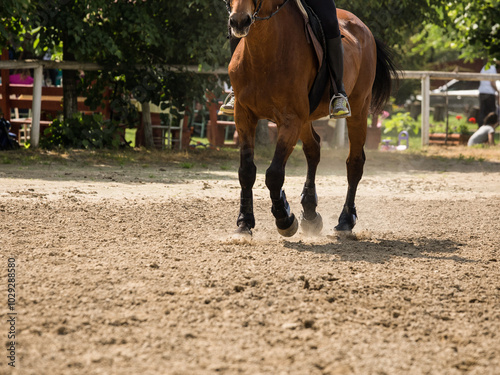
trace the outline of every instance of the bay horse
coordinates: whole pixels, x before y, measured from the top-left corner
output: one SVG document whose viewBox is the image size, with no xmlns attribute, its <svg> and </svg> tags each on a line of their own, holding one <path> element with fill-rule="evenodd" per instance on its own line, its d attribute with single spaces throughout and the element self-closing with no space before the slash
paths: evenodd
<svg viewBox="0 0 500 375">
<path fill-rule="evenodd" d="M 317 202 L 315 183 L 316 170 L 320 159 L 320 138 L 312 126 L 312 121 L 329 115 L 330 87 L 326 88 L 320 105 L 310 114 L 308 94 L 317 73 L 318 61 L 304 31 L 304 20 L 294 0 L 228 0 L 226 4 L 229 11 L 229 25 L 232 35 L 241 39 L 229 64 L 228 71 L 236 99 L 234 116 L 240 144 L 239 182 L 241 187 L 240 206 L 236 235 L 243 238 L 251 238 L 255 224 L 252 189 L 256 178 L 256 167 L 254 163 L 254 152 L 256 128 L 259 119 L 268 119 L 277 124 L 278 131 L 276 149 L 270 166 L 266 171 L 265 182 L 270 192 L 272 210 L 278 231 L 283 236 L 289 237 L 295 234 L 299 226 L 298 221 L 291 211 L 283 189 L 286 162 L 300 138 L 307 163 L 307 175 L 301 198 L 303 209 L 301 225 L 303 231 L 314 234 L 320 233 L 323 225 L 321 216 L 316 212 Z M 354 15 L 338 8 L 337 13 L 344 46 L 344 83 L 351 107 L 352 116 L 347 119 L 349 151 L 346 163 L 348 185 L 347 196 L 336 227 L 337 231 L 352 231 L 357 219 L 355 204 L 356 189 L 363 173 L 365 154 L 363 149 L 367 132 L 367 121 L 369 113 L 378 113 L 391 95 L 391 73 L 397 75 L 389 52 L 383 44 L 376 40 L 366 25 Z"/>
</svg>

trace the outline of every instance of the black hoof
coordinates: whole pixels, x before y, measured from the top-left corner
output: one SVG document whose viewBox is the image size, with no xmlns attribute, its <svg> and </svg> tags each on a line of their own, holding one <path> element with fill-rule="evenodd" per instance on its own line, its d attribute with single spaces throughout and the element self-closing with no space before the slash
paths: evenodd
<svg viewBox="0 0 500 375">
<path fill-rule="evenodd" d="M 285 237 L 291 237 L 297 232 L 299 225 L 298 221 L 293 213 L 292 213 L 290 217 L 283 220 L 276 220 L 277 227 L 279 234 Z"/>
<path fill-rule="evenodd" d="M 307 235 L 314 235 L 312 236 L 318 235 L 321 231 L 323 227 L 323 221 L 321 216 L 318 212 L 313 220 L 309 220 L 305 219 L 303 215 L 302 215 L 300 224 L 303 232 Z"/>
<path fill-rule="evenodd" d="M 245 223 L 241 222 L 238 228 L 235 232 L 234 231 L 233 238 L 240 240 L 247 241 L 251 240 L 252 236 L 252 231 L 250 227 Z"/>
<path fill-rule="evenodd" d="M 353 229 L 356 223 L 357 219 L 356 211 L 355 207 L 350 208 L 346 206 L 344 206 L 344 208 L 339 218 L 339 223 L 335 228 L 336 231 L 349 232 Z"/>
</svg>

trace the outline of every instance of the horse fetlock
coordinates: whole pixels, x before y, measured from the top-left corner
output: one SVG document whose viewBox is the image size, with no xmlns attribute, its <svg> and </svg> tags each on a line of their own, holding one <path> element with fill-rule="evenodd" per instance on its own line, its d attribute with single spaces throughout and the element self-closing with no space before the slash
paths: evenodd
<svg viewBox="0 0 500 375">
<path fill-rule="evenodd" d="M 247 227 L 251 229 L 255 227 L 255 218 L 253 213 L 246 213 L 240 212 L 240 213 L 237 220 L 237 226 L 239 227 L 243 226 Z"/>
<path fill-rule="evenodd" d="M 281 190 L 279 199 L 272 199 L 272 206 L 271 211 L 276 220 L 275 220 L 278 231 L 282 236 L 289 237 L 293 236 L 297 232 L 298 228 L 298 221 L 293 213 L 292 214 L 288 201 L 287 203 L 285 192 Z"/>
<path fill-rule="evenodd" d="M 305 186 L 302 192 L 301 197 L 301 204 L 303 208 L 302 218 L 311 221 L 317 218 L 316 208 L 318 204 L 318 199 L 315 187 L 307 187 Z"/>
<path fill-rule="evenodd" d="M 355 207 L 349 207 L 345 205 L 342 212 L 339 217 L 339 222 L 337 226 L 336 225 L 335 230 L 340 231 L 351 231 L 354 227 L 356 223 L 357 220 L 357 216 Z"/>
<path fill-rule="evenodd" d="M 291 210 L 285 194 L 284 190 L 281 190 L 279 199 L 272 199 L 272 206 L 271 211 L 274 217 L 278 220 L 278 219 L 282 219 L 290 217 L 291 213 Z"/>
</svg>

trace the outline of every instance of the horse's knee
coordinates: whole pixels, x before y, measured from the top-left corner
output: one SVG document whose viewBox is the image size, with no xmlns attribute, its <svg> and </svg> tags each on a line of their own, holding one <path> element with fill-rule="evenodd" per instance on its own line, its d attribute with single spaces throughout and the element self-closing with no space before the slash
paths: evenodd
<svg viewBox="0 0 500 375">
<path fill-rule="evenodd" d="M 362 169 L 365 163 L 366 159 L 366 157 L 363 149 L 362 148 L 361 152 L 354 153 L 352 152 L 350 153 L 348 158 L 346 162 L 348 169 L 351 168 L 356 168 L 356 169 L 360 168 Z"/>
<path fill-rule="evenodd" d="M 352 167 L 356 168 L 363 167 L 365 163 L 365 158 L 363 154 L 362 156 L 354 157 L 350 157 L 347 162 L 348 167 Z"/>
<path fill-rule="evenodd" d="M 321 154 L 320 150 L 320 146 L 319 143 L 314 143 L 310 145 L 308 145 L 304 144 L 303 149 L 305 155 L 306 155 L 308 162 L 312 162 L 316 164 L 319 164 Z"/>
<path fill-rule="evenodd" d="M 315 140 L 319 149 L 320 146 L 321 138 L 317 132 L 312 128 L 312 133 Z"/>
<path fill-rule="evenodd" d="M 284 168 L 278 168 L 271 165 L 266 172 L 266 176 L 265 181 L 266 185 L 270 191 L 272 196 L 277 193 L 278 197 L 284 182 L 285 175 Z M 274 198 L 277 199 L 277 197 Z"/>
</svg>

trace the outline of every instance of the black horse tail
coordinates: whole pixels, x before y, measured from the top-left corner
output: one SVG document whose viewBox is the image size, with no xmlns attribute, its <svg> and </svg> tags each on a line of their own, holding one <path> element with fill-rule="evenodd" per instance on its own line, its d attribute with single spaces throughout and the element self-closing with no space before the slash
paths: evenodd
<svg viewBox="0 0 500 375">
<path fill-rule="evenodd" d="M 379 40 L 375 39 L 377 52 L 376 76 L 372 89 L 371 112 L 375 114 L 382 112 L 383 109 L 390 97 L 392 86 L 392 79 L 394 79 L 397 83 L 399 79 L 398 69 L 393 61 L 393 53 L 389 47 Z"/>
</svg>

